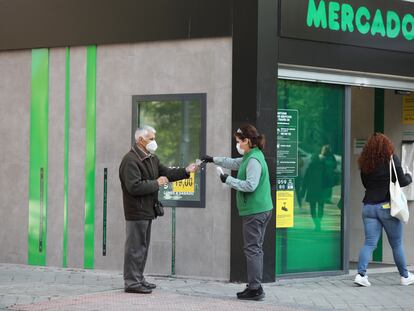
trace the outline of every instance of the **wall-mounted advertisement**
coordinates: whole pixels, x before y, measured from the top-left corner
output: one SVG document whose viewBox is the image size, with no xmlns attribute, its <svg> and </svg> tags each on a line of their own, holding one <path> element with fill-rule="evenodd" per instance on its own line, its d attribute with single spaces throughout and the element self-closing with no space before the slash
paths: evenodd
<svg viewBox="0 0 414 311">
<path fill-rule="evenodd" d="M 295 191 L 294 178 L 287 178 L 285 179 L 277 179 L 276 204 L 276 228 L 290 228 L 294 226 L 294 201 Z"/>
<path fill-rule="evenodd" d="M 205 126 L 206 104 L 206 94 L 172 94 L 170 95 L 151 95 L 133 96 L 132 144 L 134 141 L 134 132 L 137 127 L 145 125 L 150 125 L 156 129 L 156 139 L 158 146 L 156 154 L 162 164 L 168 167 L 185 167 L 191 163 L 195 163 L 205 152 L 206 130 Z M 197 173 L 191 174 L 190 178 L 169 183 L 160 188 L 159 193 L 159 200 L 167 207 L 205 207 L 205 168 L 202 167 Z"/>
<path fill-rule="evenodd" d="M 298 177 L 298 110 L 284 109 L 278 109 L 277 116 L 277 177 Z"/>
</svg>

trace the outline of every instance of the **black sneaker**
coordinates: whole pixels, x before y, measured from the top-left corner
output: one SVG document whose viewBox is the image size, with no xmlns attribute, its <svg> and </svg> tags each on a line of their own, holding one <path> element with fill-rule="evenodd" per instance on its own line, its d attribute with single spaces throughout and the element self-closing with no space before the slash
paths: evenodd
<svg viewBox="0 0 414 311">
<path fill-rule="evenodd" d="M 245 295 L 248 290 L 249 285 L 247 284 L 245 289 L 243 291 L 239 292 L 237 292 L 237 297 L 242 296 L 240 295 Z"/>
<path fill-rule="evenodd" d="M 265 294 L 261 285 L 258 289 L 251 289 L 247 287 L 246 288 L 244 292 L 238 293 L 237 298 L 243 300 L 257 300 L 255 301 L 262 300 L 265 296 Z"/>
<path fill-rule="evenodd" d="M 154 289 L 156 288 L 156 284 L 150 283 L 146 281 L 144 281 L 140 284 L 143 286 L 149 289 Z"/>
<path fill-rule="evenodd" d="M 140 286 L 129 288 L 125 288 L 124 292 L 125 291 L 127 293 L 135 293 L 144 294 L 148 294 L 152 293 L 152 290 L 148 288 L 141 285 Z"/>
</svg>

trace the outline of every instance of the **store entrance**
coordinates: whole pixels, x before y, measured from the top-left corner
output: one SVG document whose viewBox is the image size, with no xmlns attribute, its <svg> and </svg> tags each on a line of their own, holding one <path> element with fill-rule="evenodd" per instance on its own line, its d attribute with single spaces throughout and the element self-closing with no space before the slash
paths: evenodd
<svg viewBox="0 0 414 311">
<path fill-rule="evenodd" d="M 364 242 L 364 233 L 361 215 L 362 201 L 364 194 L 364 189 L 361 182 L 360 173 L 357 162 L 367 138 L 374 132 L 382 132 L 390 138 L 394 145 L 395 149 L 395 153 L 401 160 L 402 146 L 402 142 L 407 142 L 414 141 L 414 126 L 411 119 L 411 106 L 414 101 L 414 98 L 410 92 L 376 88 L 360 87 L 351 87 L 351 147 L 350 170 L 349 213 L 349 237 L 350 245 L 349 249 L 350 269 L 356 269 L 356 265 L 359 255 L 359 251 Z M 385 267 L 393 263 L 392 253 L 386 237 L 384 233 L 378 244 L 377 248 L 374 252 L 371 267 Z M 407 261 L 412 262 L 412 251 L 406 241 L 406 245 Z M 410 229 L 407 225 L 405 231 L 405 237 Z"/>
<path fill-rule="evenodd" d="M 285 80 L 279 79 L 278 84 L 277 189 L 276 202 L 276 277 L 300 273 L 342 270 L 343 234 L 343 183 L 344 125 L 345 86 L 330 84 Z"/>
<path fill-rule="evenodd" d="M 364 190 L 361 181 L 357 160 L 367 139 L 374 131 L 383 132 L 391 139 L 395 147 L 395 153 L 401 158 L 402 145 L 412 144 L 414 150 L 414 93 L 406 90 L 414 90 L 414 81 L 403 77 L 383 77 L 376 75 L 327 71 L 313 71 L 309 68 L 305 69 L 284 67 L 279 69 L 278 92 L 277 171 L 276 214 L 276 277 L 299 275 L 331 274 L 342 273 L 355 269 L 360 249 L 364 242 L 364 233 L 361 215 L 362 201 Z M 371 266 L 376 268 L 393 264 L 392 252 L 384 235 L 373 255 Z M 414 248 L 410 246 L 414 244 L 414 227 L 409 224 L 404 227 L 404 239 L 407 264 L 414 265 Z M 330 154 L 331 161 L 326 161 L 326 154 Z M 409 209 L 413 208 L 413 203 L 409 201 Z"/>
</svg>

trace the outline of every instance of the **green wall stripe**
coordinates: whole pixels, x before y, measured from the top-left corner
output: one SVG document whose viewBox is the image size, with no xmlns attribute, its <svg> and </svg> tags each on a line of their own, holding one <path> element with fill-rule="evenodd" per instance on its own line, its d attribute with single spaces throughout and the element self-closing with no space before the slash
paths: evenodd
<svg viewBox="0 0 414 311">
<path fill-rule="evenodd" d="M 28 263 L 32 265 L 46 265 L 47 212 L 48 150 L 48 103 L 49 81 L 49 49 L 34 49 L 32 52 L 31 95 L 30 130 L 30 158 L 29 181 L 29 209 L 28 232 Z"/>
<path fill-rule="evenodd" d="M 63 252 L 62 261 L 62 266 L 67 268 L 67 256 L 68 234 L 68 180 L 69 146 L 69 138 L 70 116 L 70 49 L 68 46 L 66 49 L 66 65 L 65 88 L 65 112 L 64 145 L 64 208 L 63 231 L 63 247 L 62 254 Z"/>
<path fill-rule="evenodd" d="M 379 89 L 375 88 L 374 113 L 374 132 L 379 132 L 384 133 L 384 113 L 385 97 L 385 93 L 384 89 Z M 377 247 L 373 253 L 373 261 L 382 262 L 383 256 L 383 246 L 382 248 L 383 240 L 383 236 L 381 232 L 381 236 L 378 242 Z"/>
<path fill-rule="evenodd" d="M 89 46 L 87 49 L 86 74 L 86 128 L 85 173 L 85 214 L 84 247 L 84 268 L 94 268 L 94 228 L 95 206 L 95 170 L 96 148 L 96 55 L 97 53 L 96 46 Z"/>
</svg>

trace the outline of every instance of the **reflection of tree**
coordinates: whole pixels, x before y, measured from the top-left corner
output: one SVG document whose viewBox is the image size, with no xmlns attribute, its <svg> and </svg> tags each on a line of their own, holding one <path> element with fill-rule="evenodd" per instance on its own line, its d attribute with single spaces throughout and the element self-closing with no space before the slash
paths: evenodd
<svg viewBox="0 0 414 311">
<path fill-rule="evenodd" d="M 320 146 L 328 143 L 336 154 L 342 154 L 342 108 L 344 100 L 344 88 L 340 86 L 317 83 L 313 83 L 296 81 L 278 80 L 278 102 L 281 103 L 280 108 L 291 109 L 297 109 L 299 112 L 299 141 L 302 148 L 310 153 L 319 153 Z"/>
<path fill-rule="evenodd" d="M 157 150 L 157 155 L 160 159 L 162 163 L 168 166 L 182 166 L 187 164 L 183 160 L 193 161 L 199 156 L 201 121 L 201 105 L 197 102 L 187 102 L 183 110 L 183 101 L 152 101 L 150 102 L 141 102 L 139 108 L 140 112 L 139 117 L 139 124 L 153 126 L 157 130 L 156 139 L 159 146 Z M 189 116 L 186 128 L 188 132 L 185 136 L 183 132 L 183 111 L 187 110 Z M 183 147 L 182 140 L 185 138 L 186 149 L 188 154 L 184 155 L 180 152 Z"/>
</svg>

